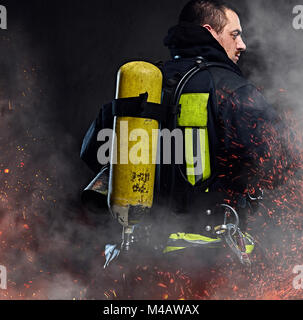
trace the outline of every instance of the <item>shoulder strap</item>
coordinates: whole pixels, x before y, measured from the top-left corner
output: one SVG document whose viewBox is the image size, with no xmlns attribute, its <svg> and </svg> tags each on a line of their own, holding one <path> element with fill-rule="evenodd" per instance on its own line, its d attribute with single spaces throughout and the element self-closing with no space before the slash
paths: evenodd
<svg viewBox="0 0 303 320">
<path fill-rule="evenodd" d="M 199 72 L 202 71 L 207 70 L 212 67 L 224 68 L 230 71 L 235 72 L 232 67 L 226 64 L 215 62 L 210 62 L 206 61 L 203 57 L 197 57 L 195 63 L 196 65 L 185 74 L 179 82 L 176 87 L 173 99 L 173 104 L 178 104 L 184 88 L 191 78 Z"/>
</svg>

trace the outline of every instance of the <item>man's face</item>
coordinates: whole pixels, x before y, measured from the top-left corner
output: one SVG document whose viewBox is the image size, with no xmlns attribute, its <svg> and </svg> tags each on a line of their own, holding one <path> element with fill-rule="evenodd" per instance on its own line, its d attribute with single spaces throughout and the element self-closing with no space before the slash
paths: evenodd
<svg viewBox="0 0 303 320">
<path fill-rule="evenodd" d="M 241 53 L 246 50 L 246 46 L 242 39 L 242 30 L 239 18 L 237 14 L 233 11 L 228 9 L 226 11 L 227 23 L 222 32 L 218 33 L 213 29 L 207 28 L 212 34 L 215 38 L 225 50 L 229 58 L 235 63 L 238 63 Z"/>
</svg>

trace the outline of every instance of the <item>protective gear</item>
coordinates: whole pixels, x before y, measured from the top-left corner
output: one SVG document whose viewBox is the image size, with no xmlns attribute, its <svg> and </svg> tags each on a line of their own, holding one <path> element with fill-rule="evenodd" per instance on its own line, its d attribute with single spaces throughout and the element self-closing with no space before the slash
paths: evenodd
<svg viewBox="0 0 303 320">
<path fill-rule="evenodd" d="M 211 175 L 208 186 L 210 191 L 222 191 L 236 196 L 245 193 L 248 184 L 255 186 L 261 181 L 272 180 L 274 161 L 271 157 L 271 148 L 270 143 L 273 134 L 278 133 L 274 136 L 278 139 L 281 122 L 277 112 L 267 104 L 264 98 L 254 85 L 244 78 L 238 66 L 231 61 L 224 50 L 207 29 L 188 23 L 182 23 L 170 29 L 168 35 L 165 39 L 165 44 L 170 50 L 173 59 L 165 63 L 163 68 L 164 84 L 168 87 L 172 79 L 180 78 L 194 67 L 198 56 L 203 57 L 206 62 L 224 65 L 224 68 L 210 66 L 207 70 L 196 73 L 184 87 L 183 94 L 210 93 L 209 102 L 207 107 L 208 115 L 208 121 L 207 125 L 209 140 Z M 176 172 L 176 183 L 175 199 L 183 198 L 182 202 L 191 202 L 191 185 L 184 186 L 184 180 L 181 175 Z M 195 185 L 203 189 L 205 185 L 199 183 Z"/>
<path fill-rule="evenodd" d="M 169 179 L 161 179 L 174 183 L 162 186 L 161 195 L 169 194 L 172 198 L 174 212 L 184 214 L 195 211 L 191 205 L 195 198 L 204 192 L 209 192 L 211 198 L 214 191 L 223 192 L 230 201 L 246 193 L 247 184 L 261 179 L 256 174 L 260 159 L 265 159 L 268 155 L 269 146 L 263 138 L 264 130 L 272 118 L 278 119 L 275 112 L 267 104 L 257 89 L 244 78 L 240 70 L 227 56 L 224 50 L 206 29 L 188 24 L 181 24 L 171 29 L 165 42 L 171 49 L 173 60 L 166 63 L 163 68 L 164 76 L 164 83 L 168 89 L 172 83 L 180 82 L 177 88 L 181 86 L 181 90 L 176 94 L 177 98 L 174 103 L 181 103 L 181 115 L 178 119 L 178 125 L 185 127 L 186 160 L 191 156 L 201 154 L 199 165 L 204 164 L 199 176 L 191 166 L 193 162 L 186 161 L 186 168 L 175 165 Z M 164 252 L 170 252 L 197 245 L 211 247 L 221 245 L 223 240 L 238 257 L 243 264 L 250 264 L 248 254 L 252 252 L 254 245 L 253 238 L 245 233 L 246 223 L 245 209 L 241 211 L 240 226 L 232 224 L 222 224 L 225 228 L 220 235 L 206 236 L 198 232 L 185 232 L 172 233 L 168 236 L 169 240 Z M 201 111 L 205 105 L 204 111 L 198 115 L 193 110 L 186 105 L 194 106 L 197 100 Z M 182 112 L 193 115 L 190 122 L 186 122 L 182 117 Z M 200 230 L 213 230 L 206 219 Z M 204 67 L 197 72 L 193 71 L 199 60 Z M 206 129 L 205 135 L 208 139 L 201 139 L 201 132 L 197 127 Z M 189 73 L 193 73 L 186 83 L 182 83 Z M 187 218 L 196 221 L 190 213 Z M 249 106 L 256 104 L 255 110 Z M 234 206 L 240 208 L 235 201 Z M 198 118 L 202 123 L 196 123 Z M 186 102 L 191 99 L 190 103 Z"/>
<path fill-rule="evenodd" d="M 186 180 L 187 186 L 191 185 L 192 194 L 197 198 L 197 192 L 201 192 L 200 197 L 206 192 L 216 175 L 216 171 L 211 175 L 211 162 L 215 164 L 215 147 L 209 143 L 208 127 L 212 128 L 209 124 L 209 119 L 213 120 L 209 113 L 211 106 L 216 105 L 215 92 L 215 82 L 210 82 L 207 90 L 201 93 L 185 91 L 192 78 L 200 74 L 211 75 L 209 69 L 230 70 L 230 67 L 219 63 L 209 63 L 201 57 L 197 57 L 192 67 L 170 90 L 164 88 L 163 104 L 172 105 L 170 112 L 161 112 L 155 117 L 161 121 L 163 127 L 168 127 L 172 130 L 176 128 L 182 128 L 185 142 L 185 169 L 175 165 L 169 165 L 174 169 L 169 179 L 165 178 L 165 169 L 161 173 L 162 181 L 171 181 L 170 195 L 175 192 L 175 176 L 177 167 L 177 173 L 182 175 L 183 181 Z M 152 175 L 154 175 L 154 168 L 147 163 L 144 168 L 143 173 L 138 171 L 144 167 L 137 164 L 130 167 L 114 164 L 112 152 L 109 188 L 108 203 L 113 215 L 124 226 L 122 247 L 128 250 L 133 240 L 134 226 L 138 224 L 144 214 L 152 207 L 153 179 L 150 187 L 149 198 L 139 197 L 133 197 L 134 189 L 129 178 L 146 177 L 146 167 L 150 167 Z M 209 225 L 207 222 L 204 226 L 200 223 L 209 236 L 191 233 L 172 233 L 169 237 L 169 242 L 163 252 L 166 253 L 183 249 L 190 246 L 218 247 L 222 245 L 222 238 L 211 236 L 211 231 L 215 230 L 218 224 Z M 133 121 L 134 129 L 140 127 L 146 119 L 142 120 L 144 111 L 141 118 L 136 118 L 139 116 L 136 101 L 142 106 L 147 96 L 142 95 L 139 90 L 139 98 L 119 97 L 113 104 L 113 115 L 119 118 L 114 123 L 115 137 L 120 137 L 120 124 L 123 120 L 127 122 Z M 119 138 L 116 145 L 120 147 L 117 158 L 121 159 L 121 154 L 128 145 L 128 141 L 121 143 Z M 107 263 L 119 255 L 117 247 L 112 246 L 114 255 L 110 249 Z M 190 211 L 192 218 L 196 209 L 187 205 L 184 210 Z M 157 129 L 158 125 L 157 121 L 147 120 L 153 124 L 152 129 Z M 173 211 L 180 212 L 180 207 L 170 207 Z M 160 196 L 166 195 L 160 185 Z M 226 243 L 234 243 L 230 235 Z M 233 229 L 238 230 L 238 222 Z M 127 157 L 130 151 L 125 150 Z M 152 146 L 150 150 L 154 150 L 156 146 Z M 117 175 L 115 176 L 114 168 L 116 168 Z M 126 83 L 132 83 L 130 78 Z M 244 234 L 239 230 L 239 235 Z M 150 171 L 147 176 L 150 177 Z"/>
<path fill-rule="evenodd" d="M 100 184 L 101 178 L 105 179 L 104 168 L 86 189 L 83 194 L 83 199 L 92 198 L 88 196 L 107 196 L 107 202 L 108 208 L 112 215 L 123 227 L 121 249 L 129 250 L 131 245 L 134 241 L 134 227 L 141 222 L 149 213 L 153 203 L 156 162 L 158 139 L 159 123 L 165 121 L 170 113 L 175 109 L 160 105 L 162 90 L 162 73 L 157 67 L 147 62 L 129 62 L 121 67 L 118 73 L 117 82 L 116 99 L 110 104 L 105 105 L 102 110 L 102 120 L 93 123 L 85 138 L 81 153 L 81 158 L 87 158 L 89 163 L 93 163 L 87 155 L 91 146 L 96 147 L 91 137 L 97 138 L 96 125 L 100 125 L 99 129 L 114 128 L 111 141 L 109 178 L 107 191 L 103 189 L 107 183 L 103 183 L 100 191 Z M 98 151 L 98 156 L 106 158 L 103 154 L 104 144 Z M 107 250 L 109 257 L 107 261 L 111 261 L 112 257 L 111 250 Z M 117 258 L 117 250 L 116 246 L 113 250 Z M 101 127 L 107 125 L 109 127 Z"/>
<path fill-rule="evenodd" d="M 156 155 L 158 139 L 157 135 L 159 127 L 158 121 L 151 118 L 139 117 L 130 117 L 117 114 L 114 120 L 114 132 L 113 145 L 116 146 L 117 154 L 112 153 L 110 171 L 108 202 L 109 209 L 117 220 L 124 228 L 123 234 L 123 247 L 128 251 L 130 244 L 129 238 L 133 232 L 133 227 L 140 222 L 144 215 L 148 213 L 153 203 Z M 139 96 L 146 93 L 147 102 L 156 104 L 160 104 L 161 100 L 162 82 L 162 74 L 160 70 L 152 64 L 144 62 L 131 62 L 121 67 L 118 73 L 116 93 L 116 99 L 125 99 Z M 127 115 L 130 110 L 124 109 L 121 114 Z M 137 154 L 140 150 L 141 154 L 139 160 Z M 141 139 L 140 143 L 137 141 L 139 136 Z"/>
<path fill-rule="evenodd" d="M 194 234 L 178 233 L 170 235 L 166 246 L 163 252 L 165 254 L 183 250 L 188 248 L 197 247 L 210 249 L 214 249 L 223 248 L 223 244 L 226 243 L 235 254 L 243 265 L 249 265 L 251 264 L 249 256 L 253 251 L 255 247 L 255 242 L 251 235 L 247 233 L 242 233 L 240 229 L 237 230 L 237 237 L 235 237 L 231 234 L 231 230 L 235 230 L 233 225 L 227 225 L 224 231 L 220 237 L 206 237 L 198 234 Z"/>
<path fill-rule="evenodd" d="M 217 206 L 217 210 L 206 210 L 205 214 L 206 218 L 201 220 L 197 215 L 195 223 L 198 227 L 190 229 L 194 231 L 200 229 L 200 233 L 189 233 L 179 232 L 170 234 L 165 248 L 163 251 L 164 254 L 169 254 L 179 252 L 188 248 L 215 249 L 223 248 L 225 243 L 229 247 L 238 258 L 243 265 L 250 266 L 251 262 L 249 256 L 253 252 L 255 245 L 254 240 L 251 235 L 242 232 L 239 227 L 240 221 L 238 214 L 235 209 L 223 203 L 221 206 Z M 215 224 L 223 217 L 224 218 L 219 226 Z M 186 228 L 186 223 L 180 227 L 182 228 Z M 205 227 L 206 223 L 210 224 Z"/>
</svg>

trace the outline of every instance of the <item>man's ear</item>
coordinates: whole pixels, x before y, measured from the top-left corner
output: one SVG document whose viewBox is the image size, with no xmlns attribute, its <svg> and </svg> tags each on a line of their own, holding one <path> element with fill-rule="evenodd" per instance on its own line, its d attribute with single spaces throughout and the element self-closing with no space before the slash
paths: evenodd
<svg viewBox="0 0 303 320">
<path fill-rule="evenodd" d="M 205 28 L 207 29 L 207 30 L 211 32 L 213 29 L 209 24 L 205 24 L 201 26 Z"/>
<path fill-rule="evenodd" d="M 214 38 L 218 41 L 218 35 L 216 31 L 208 24 L 205 24 L 201 26 L 203 27 L 209 31 Z"/>
</svg>

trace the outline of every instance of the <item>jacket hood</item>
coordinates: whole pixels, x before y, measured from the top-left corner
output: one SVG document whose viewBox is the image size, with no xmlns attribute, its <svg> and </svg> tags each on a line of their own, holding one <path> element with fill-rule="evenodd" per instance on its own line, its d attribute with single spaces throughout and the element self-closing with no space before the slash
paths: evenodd
<svg viewBox="0 0 303 320">
<path fill-rule="evenodd" d="M 207 29 L 197 25 L 183 22 L 169 29 L 168 34 L 164 40 L 164 45 L 167 46 L 171 53 L 171 57 L 179 56 L 185 58 L 201 56 L 210 62 L 218 62 L 227 64 L 234 68 L 236 72 L 241 73 L 239 68 L 228 56 L 225 50 L 219 43 L 211 34 Z"/>
</svg>

